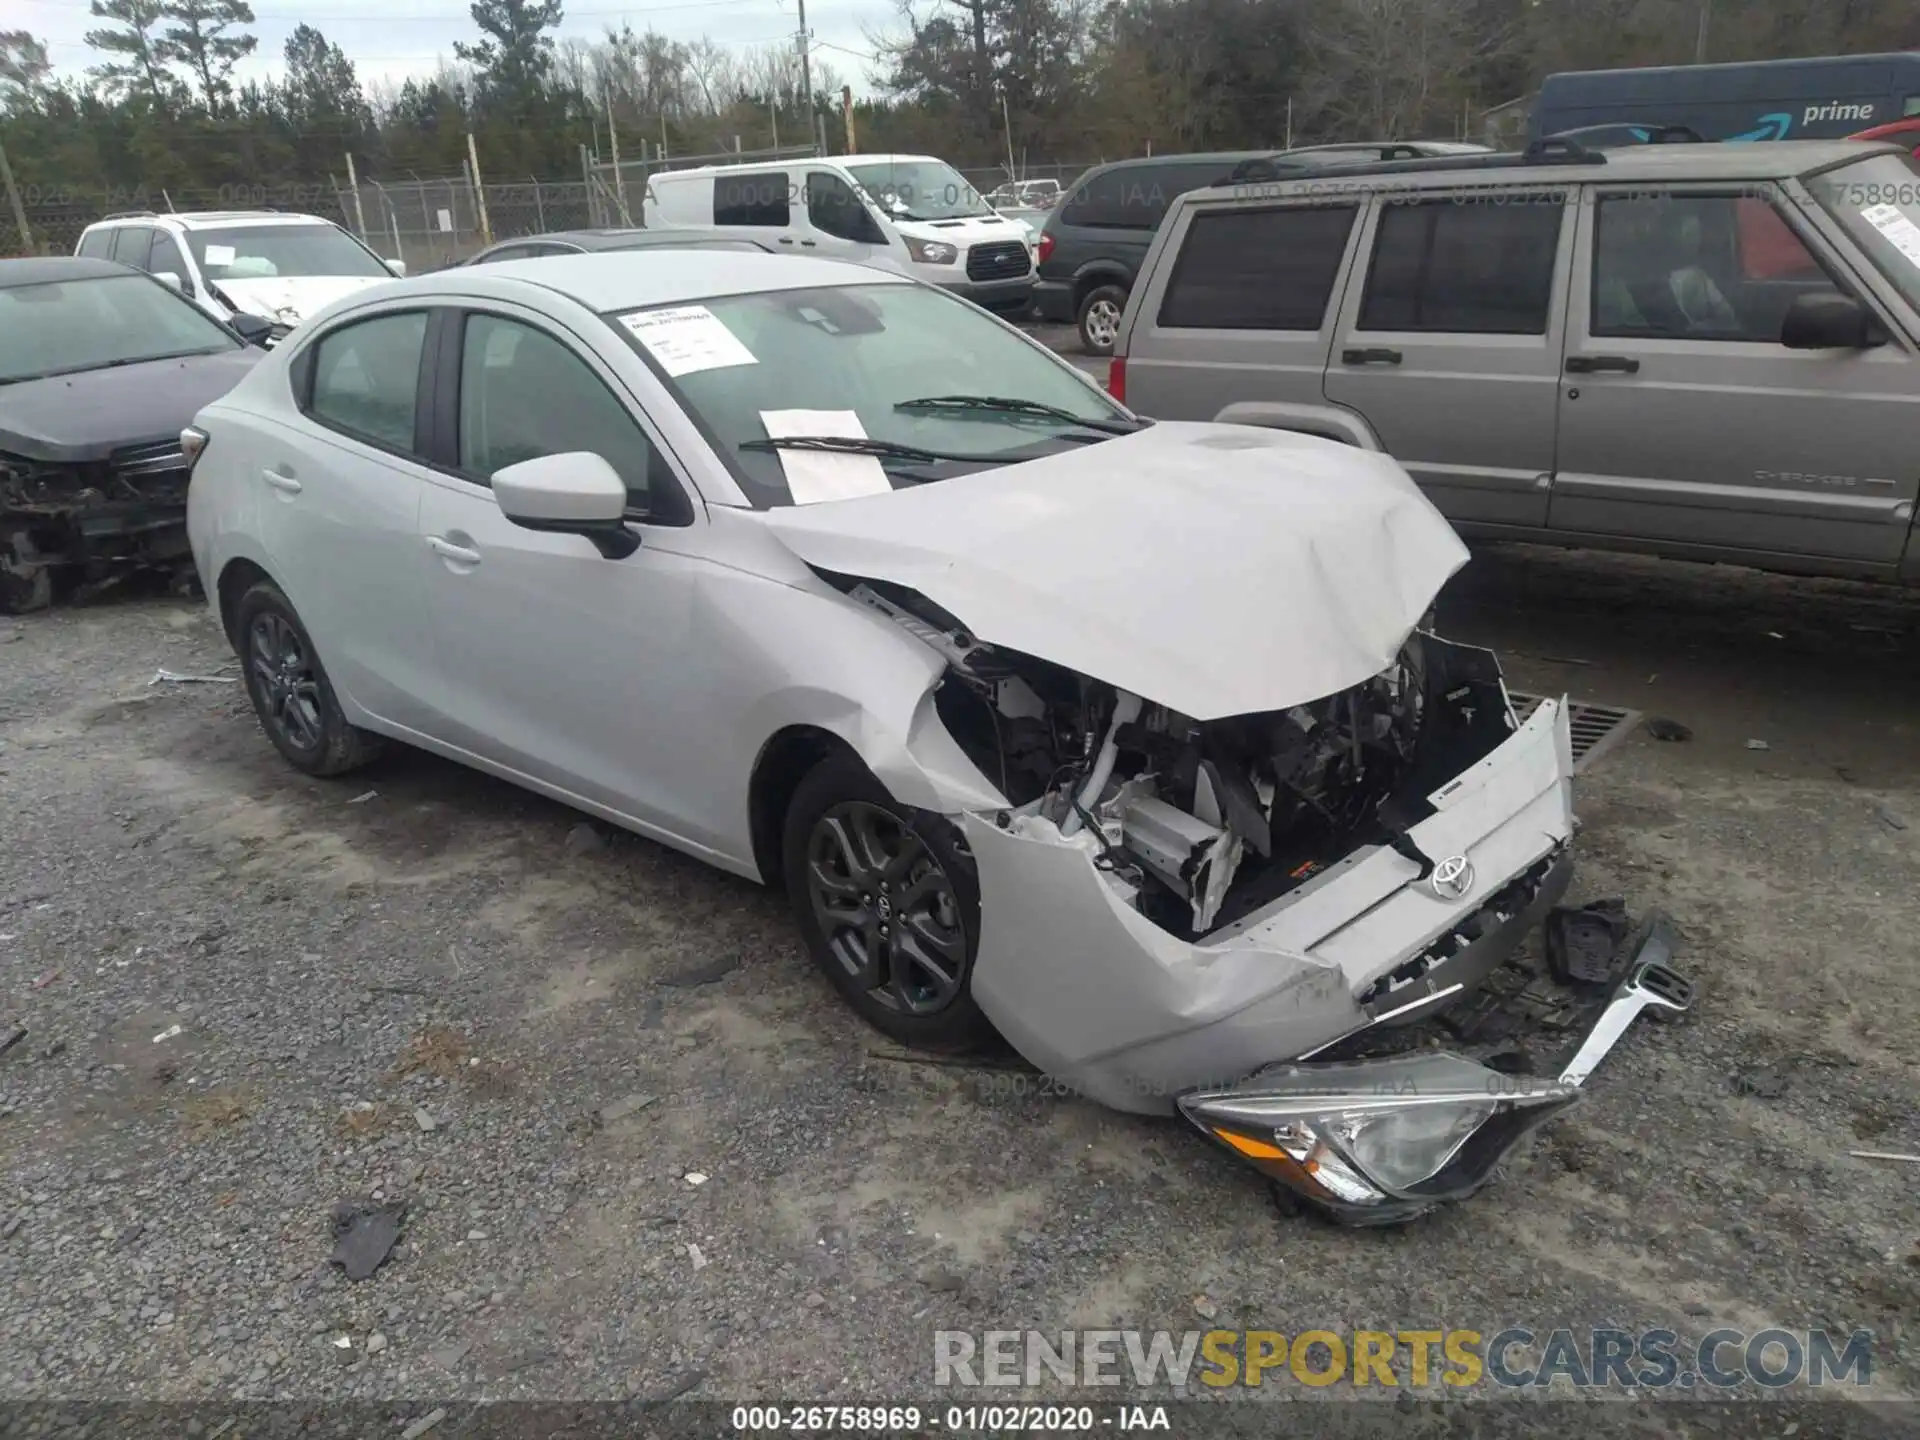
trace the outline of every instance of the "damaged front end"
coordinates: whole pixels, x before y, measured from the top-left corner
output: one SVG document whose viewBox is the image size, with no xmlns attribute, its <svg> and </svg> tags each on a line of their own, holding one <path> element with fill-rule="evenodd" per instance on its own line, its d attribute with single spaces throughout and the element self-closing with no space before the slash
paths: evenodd
<svg viewBox="0 0 1920 1440">
<path fill-rule="evenodd" d="M 192 564 L 184 527 L 189 467 L 177 439 L 122 446 L 99 459 L 69 462 L 30 459 L 0 451 L 0 613 L 25 613 L 49 605 L 57 592 L 108 584 L 137 569 L 156 568 L 183 576 Z"/>
<path fill-rule="evenodd" d="M 1215 1140 L 1340 1220 L 1387 1224 L 1472 1192 L 1522 1135 L 1575 1100 L 1582 1075 L 1546 1080 L 1505 1075 L 1447 1050 L 1377 1055 L 1385 1036 L 1448 1011 L 1506 963 L 1566 891 L 1572 874 L 1571 739 L 1564 705 L 1549 700 L 1519 721 L 1492 653 L 1415 629 L 1386 668 L 1341 692 L 1259 713 L 1198 720 L 1052 663 L 983 643 L 918 592 L 877 581 L 835 580 L 844 591 L 942 651 L 948 670 L 933 699 L 943 726 L 1010 803 L 956 817 L 978 871 L 982 912 L 972 991 L 983 1012 L 1029 1061 L 1069 1087 L 1123 1111 L 1184 1115 Z M 1363 1047 L 1376 1057 L 1331 1059 Z"/>
</svg>

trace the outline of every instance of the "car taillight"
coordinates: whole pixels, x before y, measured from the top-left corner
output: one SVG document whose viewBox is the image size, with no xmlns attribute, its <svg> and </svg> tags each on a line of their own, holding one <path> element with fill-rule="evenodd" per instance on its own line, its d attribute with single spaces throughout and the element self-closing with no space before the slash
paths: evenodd
<svg viewBox="0 0 1920 1440">
<path fill-rule="evenodd" d="M 1110 360 L 1107 388 L 1113 399 L 1124 405 L 1126 401 L 1126 356 L 1117 353 Z"/>
<path fill-rule="evenodd" d="M 190 475 L 200 457 L 206 448 L 209 438 L 205 432 L 193 426 L 187 426 L 180 433 L 180 445 Z"/>
<path fill-rule="evenodd" d="M 1055 237 L 1049 233 L 1043 232 L 1039 238 L 1036 253 L 1037 263 L 1044 263 L 1048 260 L 1055 246 Z"/>
</svg>

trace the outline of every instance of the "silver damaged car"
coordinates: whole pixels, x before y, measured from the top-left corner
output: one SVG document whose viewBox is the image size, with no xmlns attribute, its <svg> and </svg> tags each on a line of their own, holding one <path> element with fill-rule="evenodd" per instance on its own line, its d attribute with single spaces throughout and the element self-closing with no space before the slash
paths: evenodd
<svg viewBox="0 0 1920 1440">
<path fill-rule="evenodd" d="M 1667 971 L 1635 970 L 1600 1014 L 1576 1063 L 1554 1078 L 1509 1077 L 1454 1052 L 1385 1053 L 1376 1041 L 1473 993 L 1567 888 L 1571 749 L 1564 705 L 1548 701 L 1518 720 L 1492 654 L 1443 640 L 1421 624 L 1465 548 L 1391 458 L 1300 435 L 1232 425 L 1145 422 L 1017 330 L 934 287 L 829 260 L 689 252 L 568 257 L 450 270 L 358 293 L 314 316 L 188 430 L 190 543 L 269 740 L 301 771 L 339 775 L 395 740 L 452 757 L 788 893 L 804 942 L 830 983 L 874 1027 L 909 1045 L 960 1047 L 997 1030 L 1033 1065 L 1097 1101 L 1127 1111 L 1186 1115 L 1209 1136 L 1339 1219 L 1391 1222 L 1477 1189 L 1524 1130 L 1560 1110 Z"/>
</svg>

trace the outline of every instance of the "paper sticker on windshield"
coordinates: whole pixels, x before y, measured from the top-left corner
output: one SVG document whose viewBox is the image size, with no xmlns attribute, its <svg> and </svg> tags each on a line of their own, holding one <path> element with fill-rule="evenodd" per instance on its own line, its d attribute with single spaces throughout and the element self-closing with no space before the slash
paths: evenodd
<svg viewBox="0 0 1920 1440">
<path fill-rule="evenodd" d="M 1916 268 L 1920 268 L 1920 227 L 1899 208 L 1890 204 L 1878 204 L 1862 210 L 1862 218 L 1872 225 Z"/>
<path fill-rule="evenodd" d="M 229 266 L 235 261 L 236 247 L 220 245 L 207 244 L 204 251 L 204 263 L 211 266 Z"/>
<path fill-rule="evenodd" d="M 631 313 L 618 317 L 671 377 L 712 369 L 757 364 L 757 359 L 709 308 L 697 305 Z"/>
<path fill-rule="evenodd" d="M 782 448 L 777 452 L 795 505 L 821 503 L 891 492 L 892 486 L 876 456 Z M 855 411 L 786 410 L 761 412 L 761 420 L 770 439 L 802 436 L 868 439 Z"/>
</svg>

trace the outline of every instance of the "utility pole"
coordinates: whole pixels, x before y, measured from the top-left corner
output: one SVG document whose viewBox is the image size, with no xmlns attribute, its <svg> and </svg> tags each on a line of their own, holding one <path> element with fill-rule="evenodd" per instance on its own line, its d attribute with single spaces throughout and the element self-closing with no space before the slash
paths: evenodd
<svg viewBox="0 0 1920 1440">
<path fill-rule="evenodd" d="M 492 239 L 482 179 L 477 157 L 477 149 L 473 134 L 469 131 L 466 138 L 477 212 L 484 244 L 491 245 Z"/>
<path fill-rule="evenodd" d="M 349 150 L 346 154 L 346 164 L 350 187 L 353 193 L 355 214 L 360 238 L 364 241 L 366 237 L 366 229 L 362 199 L 353 156 Z"/>
<path fill-rule="evenodd" d="M 632 222 L 624 186 L 624 174 L 620 162 L 618 138 L 609 92 L 603 88 L 603 102 L 607 111 L 610 136 L 610 155 L 615 174 L 615 191 L 622 225 L 632 227 Z"/>
<path fill-rule="evenodd" d="M 1696 64 L 1706 64 L 1709 28 L 1712 5 L 1712 0 L 1699 0 L 1699 11 L 1694 60 Z"/>
<path fill-rule="evenodd" d="M 797 38 L 799 49 L 804 113 L 807 118 L 807 128 L 810 140 L 815 136 L 816 127 L 814 115 L 815 109 L 811 82 L 810 59 L 810 39 L 806 22 L 804 0 L 797 0 L 797 8 L 799 29 Z"/>
<path fill-rule="evenodd" d="M 1009 110 L 1005 91 L 1002 87 L 1001 96 L 1001 105 L 1007 152 L 1007 167 L 1009 180 L 1013 181 L 1019 178 L 1014 167 L 1014 149 Z"/>
<path fill-rule="evenodd" d="M 847 153 L 851 155 L 857 153 L 853 102 L 850 85 L 843 85 L 842 94 L 843 113 L 845 129 Z"/>
<path fill-rule="evenodd" d="M 19 233 L 22 255 L 32 255 L 34 251 L 32 236 L 25 214 L 22 201 L 3 147 L 0 147 L 0 183 L 4 183 L 7 192 L 14 221 Z"/>
</svg>

